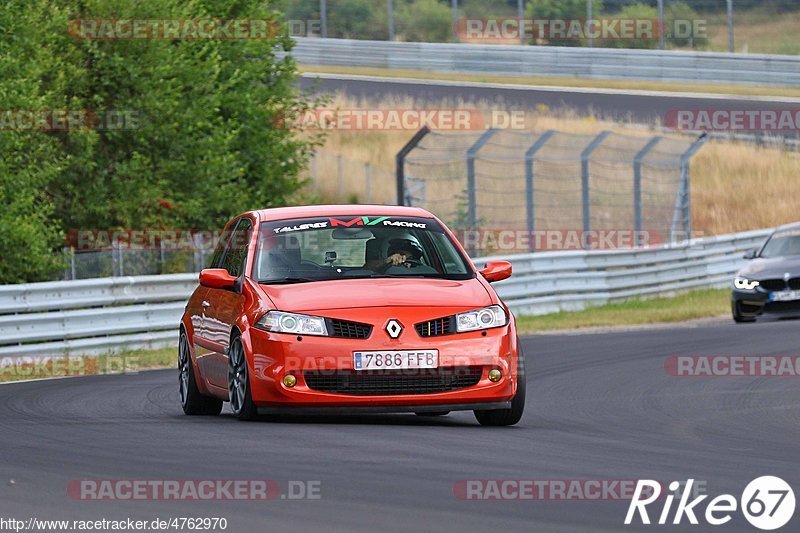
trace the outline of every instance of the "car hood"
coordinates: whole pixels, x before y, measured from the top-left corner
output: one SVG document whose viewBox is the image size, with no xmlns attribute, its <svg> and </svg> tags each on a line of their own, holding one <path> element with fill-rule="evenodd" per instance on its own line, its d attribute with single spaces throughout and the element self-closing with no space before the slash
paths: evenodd
<svg viewBox="0 0 800 533">
<path fill-rule="evenodd" d="M 764 259 L 754 259 L 745 267 L 739 271 L 739 275 L 744 276 L 750 276 L 756 279 L 783 279 L 785 274 L 788 273 L 790 277 L 800 277 L 800 256 L 793 256 L 789 257 L 780 257 Z"/>
<path fill-rule="evenodd" d="M 334 280 L 283 285 L 260 285 L 261 290 L 268 296 L 278 310 L 291 311 L 314 311 L 345 308 L 354 308 L 400 306 L 448 307 L 481 307 L 491 305 L 493 301 L 488 291 L 477 279 L 461 280 L 447 280 L 426 278 L 414 279 L 382 279 L 371 279 Z"/>
</svg>

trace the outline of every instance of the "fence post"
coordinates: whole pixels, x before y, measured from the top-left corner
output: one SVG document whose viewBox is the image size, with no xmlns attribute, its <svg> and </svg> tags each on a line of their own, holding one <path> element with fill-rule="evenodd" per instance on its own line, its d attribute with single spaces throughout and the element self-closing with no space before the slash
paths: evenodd
<svg viewBox="0 0 800 533">
<path fill-rule="evenodd" d="M 321 29 L 321 38 L 327 38 L 328 34 L 328 29 L 327 24 L 328 20 L 327 15 L 327 5 L 326 0 L 320 0 L 320 7 Z"/>
<path fill-rule="evenodd" d="M 165 273 L 165 254 L 163 238 L 159 237 L 159 246 L 160 268 L 160 273 L 163 274 Z M 194 243 L 194 237 L 193 240 Z"/>
<path fill-rule="evenodd" d="M 317 162 L 318 154 L 316 151 L 312 154 L 311 163 L 311 169 L 313 185 L 313 191 L 318 194 L 319 189 L 319 185 L 317 169 Z"/>
<path fill-rule="evenodd" d="M 396 177 L 397 199 L 397 205 L 401 206 L 406 205 L 405 190 L 405 160 L 407 156 L 422 140 L 431 131 L 427 126 L 423 126 L 396 155 Z"/>
<path fill-rule="evenodd" d="M 733 0 L 727 0 L 728 35 L 729 39 L 728 47 L 731 54 L 735 52 L 734 25 L 734 21 Z"/>
<path fill-rule="evenodd" d="M 665 48 L 665 36 L 664 13 L 664 0 L 658 0 L 658 20 L 659 42 L 659 49 L 664 50 Z"/>
<path fill-rule="evenodd" d="M 535 201 L 534 178 L 534 159 L 535 155 L 550 139 L 556 132 L 556 130 L 548 130 L 537 139 L 526 152 L 525 157 L 526 202 L 526 218 L 529 243 L 529 250 L 534 252 L 535 246 L 535 240 L 532 235 L 535 229 Z"/>
<path fill-rule="evenodd" d="M 111 245 L 112 270 L 112 277 L 117 277 L 118 267 L 118 259 L 115 251 L 116 247 L 114 240 L 112 238 Z"/>
<path fill-rule="evenodd" d="M 338 180 L 337 201 L 341 201 L 344 193 L 343 174 L 343 157 L 341 154 L 337 154 L 337 174 Z"/>
<path fill-rule="evenodd" d="M 388 33 L 389 41 L 394 41 L 395 39 L 394 9 L 393 0 L 387 0 L 387 19 Z"/>
<path fill-rule="evenodd" d="M 586 247 L 586 237 L 591 228 L 590 192 L 589 185 L 589 160 L 592 154 L 611 133 L 610 131 L 604 131 L 594 138 L 581 154 L 582 201 L 583 221 L 583 230 L 584 234 L 582 240 L 582 246 Z"/>
<path fill-rule="evenodd" d="M 459 11 L 458 0 L 451 0 L 451 7 L 453 23 L 453 34 L 455 42 L 459 42 L 458 30 L 459 16 Z"/>
<path fill-rule="evenodd" d="M 467 150 L 467 189 L 468 205 L 467 216 L 469 225 L 469 229 L 474 229 L 477 225 L 476 187 L 475 168 L 475 160 L 478 153 L 483 147 L 498 130 L 490 128 L 484 132 L 472 146 Z"/>
<path fill-rule="evenodd" d="M 639 240 L 643 226 L 642 204 L 641 183 L 641 171 L 642 161 L 651 150 L 662 140 L 662 136 L 655 136 L 635 155 L 633 169 L 634 175 L 633 192 L 634 214 L 634 226 L 635 234 L 633 246 L 636 248 L 640 246 Z"/>
<path fill-rule="evenodd" d="M 76 259 L 75 252 L 74 248 L 70 247 L 70 253 L 71 279 L 73 280 L 77 279 L 76 272 Z"/>
<path fill-rule="evenodd" d="M 691 237 L 690 168 L 690 160 L 699 150 L 704 145 L 708 138 L 707 133 L 702 133 L 681 156 L 680 163 L 681 180 L 676 198 L 676 203 L 673 218 L 673 222 L 671 230 L 670 241 L 673 241 L 679 218 L 683 229 L 687 237 Z"/>
<path fill-rule="evenodd" d="M 367 203 L 372 203 L 371 186 L 371 166 L 369 162 L 366 162 L 364 166 L 365 174 L 365 198 Z"/>
</svg>

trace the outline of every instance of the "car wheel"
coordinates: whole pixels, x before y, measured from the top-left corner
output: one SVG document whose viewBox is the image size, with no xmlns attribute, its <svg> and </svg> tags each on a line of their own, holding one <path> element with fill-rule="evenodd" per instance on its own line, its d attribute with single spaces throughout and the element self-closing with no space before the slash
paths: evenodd
<svg viewBox="0 0 800 533">
<path fill-rule="evenodd" d="M 239 335 L 233 337 L 229 350 L 228 383 L 229 399 L 232 411 L 235 416 L 241 420 L 252 420 L 257 417 L 257 410 L 252 401 L 247 361 L 243 344 Z"/>
<path fill-rule="evenodd" d="M 179 343 L 178 358 L 179 381 L 181 404 L 183 410 L 186 415 L 204 415 L 208 416 L 219 415 L 222 409 L 223 401 L 218 399 L 206 396 L 202 394 L 197 386 L 188 340 L 185 332 L 181 332 Z"/>
<path fill-rule="evenodd" d="M 524 357 L 520 350 L 519 355 L 518 378 L 519 381 L 516 394 L 511 403 L 511 407 L 506 409 L 488 410 L 475 410 L 474 414 L 477 420 L 481 425 L 488 426 L 506 426 L 513 425 L 519 422 L 523 415 L 525 405 L 526 387 L 526 383 L 527 377 L 524 368 Z"/>
<path fill-rule="evenodd" d="M 745 317 L 740 314 L 737 308 L 738 306 L 734 303 L 732 303 L 732 315 L 735 323 L 751 323 L 756 321 L 756 317 Z"/>
<path fill-rule="evenodd" d="M 429 417 L 444 416 L 448 415 L 451 411 L 434 411 L 430 412 L 416 412 L 415 414 L 418 416 Z"/>
</svg>

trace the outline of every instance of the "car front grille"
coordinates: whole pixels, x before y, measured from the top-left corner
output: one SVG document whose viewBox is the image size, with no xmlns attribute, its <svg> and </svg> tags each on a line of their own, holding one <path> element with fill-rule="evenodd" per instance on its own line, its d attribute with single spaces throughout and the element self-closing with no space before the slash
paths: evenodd
<svg viewBox="0 0 800 533">
<path fill-rule="evenodd" d="M 791 290 L 800 290 L 800 278 L 793 278 L 788 281 L 788 285 Z"/>
<path fill-rule="evenodd" d="M 418 334 L 422 337 L 429 337 L 445 335 L 455 333 L 456 329 L 454 316 L 449 316 L 415 324 L 415 328 Z"/>
<path fill-rule="evenodd" d="M 384 395 L 410 395 L 438 393 L 458 390 L 476 385 L 482 376 L 482 366 L 431 369 L 397 370 L 375 370 L 358 372 L 352 371 L 306 371 L 303 376 L 309 388 L 317 391 L 330 393 L 361 396 Z"/>
<path fill-rule="evenodd" d="M 765 290 L 770 291 L 779 291 L 787 289 L 787 283 L 782 279 L 767 279 L 759 281 L 759 286 Z"/>
<path fill-rule="evenodd" d="M 365 339 L 370 336 L 372 329 L 371 325 L 336 319 L 328 319 L 328 326 L 329 334 L 333 337 L 355 339 Z"/>
</svg>

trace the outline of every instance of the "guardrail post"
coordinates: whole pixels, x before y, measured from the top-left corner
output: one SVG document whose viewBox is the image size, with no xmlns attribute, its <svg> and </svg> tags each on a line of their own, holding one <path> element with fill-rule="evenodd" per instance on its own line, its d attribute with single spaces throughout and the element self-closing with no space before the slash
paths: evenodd
<svg viewBox="0 0 800 533">
<path fill-rule="evenodd" d="M 594 138 L 581 154 L 582 199 L 583 217 L 583 228 L 584 236 L 581 240 L 584 247 L 586 242 L 586 236 L 591 229 L 591 220 L 589 180 L 589 160 L 592 154 L 612 132 L 604 131 Z"/>
<path fill-rule="evenodd" d="M 396 155 L 396 177 L 397 199 L 397 204 L 401 206 L 407 205 L 405 191 L 405 160 L 407 156 L 422 140 L 431 131 L 427 126 L 423 126 Z"/>
<path fill-rule="evenodd" d="M 550 139 L 556 133 L 556 130 L 548 130 L 537 139 L 526 152 L 525 157 L 526 200 L 526 218 L 529 241 L 529 250 L 534 252 L 535 246 L 535 240 L 532 235 L 535 229 L 535 201 L 534 178 L 534 159 L 535 155 Z"/>
<path fill-rule="evenodd" d="M 640 246 L 639 240 L 643 226 L 642 204 L 641 185 L 641 171 L 642 161 L 651 150 L 662 140 L 663 136 L 656 136 L 649 141 L 635 156 L 633 169 L 634 173 L 634 180 L 633 189 L 635 241 L 633 244 L 635 248 Z"/>
<path fill-rule="evenodd" d="M 484 132 L 472 146 L 467 150 L 467 195 L 468 199 L 467 212 L 467 217 L 469 225 L 469 229 L 475 229 L 477 224 L 476 188 L 475 165 L 475 160 L 478 153 L 498 130 L 490 128 Z"/>
</svg>

